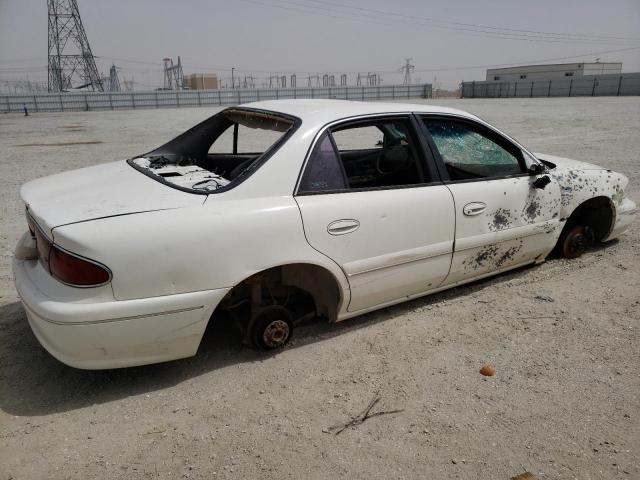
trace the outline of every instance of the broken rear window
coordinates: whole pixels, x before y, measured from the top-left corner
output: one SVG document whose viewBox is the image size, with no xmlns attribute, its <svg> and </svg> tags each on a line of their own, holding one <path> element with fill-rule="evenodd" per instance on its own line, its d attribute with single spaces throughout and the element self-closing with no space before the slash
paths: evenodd
<svg viewBox="0 0 640 480">
<path fill-rule="evenodd" d="M 147 175 L 179 189 L 206 194 L 226 190 L 246 178 L 271 156 L 294 130 L 296 123 L 294 118 L 280 114 L 270 112 L 238 108 L 226 109 L 201 123 L 159 148 L 142 156 L 129 160 L 130 164 Z"/>
</svg>

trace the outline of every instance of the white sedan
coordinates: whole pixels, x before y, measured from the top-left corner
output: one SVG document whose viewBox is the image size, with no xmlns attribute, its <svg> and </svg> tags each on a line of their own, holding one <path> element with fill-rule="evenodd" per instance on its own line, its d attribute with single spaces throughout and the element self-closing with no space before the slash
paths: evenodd
<svg viewBox="0 0 640 480">
<path fill-rule="evenodd" d="M 239 325 L 248 344 L 260 350 L 282 347 L 290 339 L 297 320 L 318 316 L 334 322 L 528 264 L 542 262 L 554 250 L 567 257 L 575 257 L 591 244 L 618 237 L 629 225 L 637 206 L 624 193 L 627 177 L 592 164 L 530 152 L 513 139 L 470 113 L 433 106 L 318 100 L 285 100 L 253 103 L 223 110 L 157 149 L 130 159 L 58 174 L 27 183 L 21 188 L 29 230 L 19 242 L 14 262 L 15 283 L 32 329 L 43 346 L 57 359 L 76 368 L 97 369 L 140 365 L 194 356 L 213 313 L 224 310 Z"/>
</svg>

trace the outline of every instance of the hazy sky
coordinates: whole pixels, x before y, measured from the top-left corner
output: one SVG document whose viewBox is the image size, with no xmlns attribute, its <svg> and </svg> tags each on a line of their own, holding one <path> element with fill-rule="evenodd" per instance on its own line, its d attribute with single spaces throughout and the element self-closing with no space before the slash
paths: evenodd
<svg viewBox="0 0 640 480">
<path fill-rule="evenodd" d="M 640 0 L 459 0 L 437 1 L 397 0 L 347 0 L 183 0 L 77 0 L 93 54 L 99 57 L 98 68 L 106 74 L 112 61 L 121 68 L 120 77 L 135 78 L 139 88 L 159 86 L 162 82 L 162 58 L 181 56 L 185 73 L 208 71 L 217 72 L 220 77 L 229 77 L 232 66 L 240 76 L 252 73 L 256 77 L 267 77 L 271 74 L 298 72 L 298 87 L 306 83 L 306 72 L 381 72 L 385 84 L 403 80 L 396 71 L 409 56 L 415 66 L 414 80 L 436 82 L 446 88 L 454 88 L 461 80 L 484 79 L 485 66 L 522 63 L 585 54 L 589 56 L 550 62 L 593 61 L 597 56 L 603 61 L 623 61 L 623 71 L 640 71 Z M 46 80 L 47 48 L 47 2 L 43 0 L 0 0 L 0 80 L 24 78 Z M 590 53 L 623 50 L 611 53 Z M 550 32 L 547 36 L 535 32 Z"/>
</svg>

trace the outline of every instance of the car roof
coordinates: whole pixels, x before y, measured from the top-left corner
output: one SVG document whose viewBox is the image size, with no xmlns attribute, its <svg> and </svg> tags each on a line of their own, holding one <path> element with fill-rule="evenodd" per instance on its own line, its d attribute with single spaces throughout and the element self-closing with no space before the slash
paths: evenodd
<svg viewBox="0 0 640 480">
<path fill-rule="evenodd" d="M 271 100 L 246 103 L 239 106 L 282 113 L 294 116 L 306 121 L 325 123 L 345 118 L 363 115 L 412 112 L 450 114 L 462 116 L 475 119 L 476 117 L 464 111 L 446 107 L 423 104 L 384 102 L 372 102 L 345 100 L 323 99 L 285 99 L 281 100 Z"/>
</svg>

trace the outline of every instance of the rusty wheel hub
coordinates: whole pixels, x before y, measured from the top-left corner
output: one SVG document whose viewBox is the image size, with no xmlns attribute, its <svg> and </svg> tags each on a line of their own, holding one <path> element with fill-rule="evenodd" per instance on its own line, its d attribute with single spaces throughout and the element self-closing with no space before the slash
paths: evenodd
<svg viewBox="0 0 640 480">
<path fill-rule="evenodd" d="M 582 255 L 586 250 L 591 242 L 587 233 L 584 227 L 575 227 L 569 231 L 563 244 L 563 255 L 567 258 L 576 258 Z"/>
<path fill-rule="evenodd" d="M 263 333 L 263 340 L 266 346 L 270 348 L 276 348 L 285 344 L 289 336 L 290 332 L 289 326 L 287 322 L 283 320 L 274 320 L 268 324 Z"/>
</svg>

